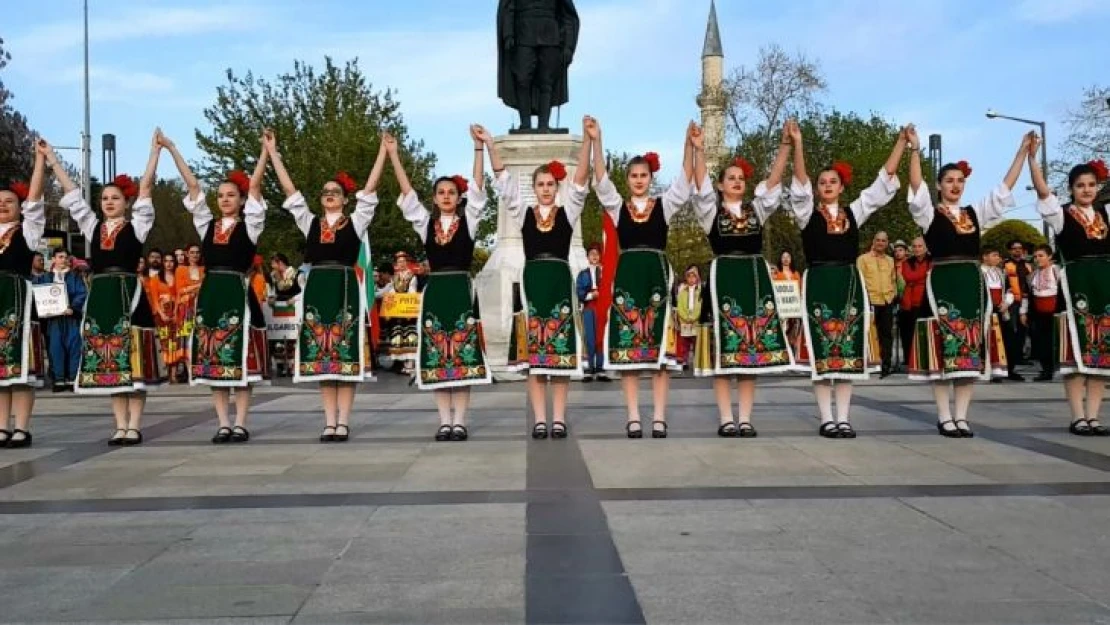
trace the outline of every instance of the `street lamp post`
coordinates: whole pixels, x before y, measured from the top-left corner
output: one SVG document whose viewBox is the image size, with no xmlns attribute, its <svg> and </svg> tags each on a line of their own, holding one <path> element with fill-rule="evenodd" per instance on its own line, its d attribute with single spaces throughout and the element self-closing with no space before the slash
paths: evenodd
<svg viewBox="0 0 1110 625">
<path fill-rule="evenodd" d="M 1004 115 L 998 113 L 992 109 L 988 109 L 985 116 L 989 119 L 1005 119 L 1039 127 L 1041 135 L 1041 166 L 1046 182 L 1049 177 L 1049 166 L 1047 158 L 1046 122 L 1042 121 L 1038 121 Z M 1046 223 L 1042 225 L 1043 233 L 1046 239 L 1050 239 L 1050 231 Z"/>
<path fill-rule="evenodd" d="M 89 80 L 89 38 L 88 15 L 88 0 L 84 0 L 84 7 L 84 128 L 82 136 L 82 154 L 83 164 L 82 168 L 85 173 L 84 182 L 84 196 L 88 205 L 92 206 L 91 187 L 91 126 Z M 85 258 L 91 258 L 91 241 L 85 240 Z"/>
</svg>

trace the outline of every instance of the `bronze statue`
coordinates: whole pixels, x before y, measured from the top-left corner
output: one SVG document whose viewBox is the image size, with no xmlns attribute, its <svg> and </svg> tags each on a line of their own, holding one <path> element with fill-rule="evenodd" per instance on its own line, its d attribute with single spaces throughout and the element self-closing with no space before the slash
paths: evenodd
<svg viewBox="0 0 1110 625">
<path fill-rule="evenodd" d="M 579 19 L 572 0 L 499 0 L 497 17 L 498 45 L 498 97 L 508 106 L 517 110 L 520 116 L 520 132 L 526 133 L 537 132 L 541 133 L 558 132 L 550 127 L 551 108 L 565 104 L 568 100 L 568 68 L 575 52 L 579 27 Z M 538 117 L 538 128 L 533 131 L 532 116 Z"/>
</svg>

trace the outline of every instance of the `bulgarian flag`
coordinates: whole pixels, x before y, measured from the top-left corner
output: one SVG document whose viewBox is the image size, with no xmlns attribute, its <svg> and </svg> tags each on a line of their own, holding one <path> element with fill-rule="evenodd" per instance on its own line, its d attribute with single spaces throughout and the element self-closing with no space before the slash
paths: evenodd
<svg viewBox="0 0 1110 625">
<path fill-rule="evenodd" d="M 617 232 L 615 224 L 607 212 L 602 212 L 602 229 L 601 278 L 598 287 L 598 304 L 595 313 L 597 341 L 603 348 L 607 334 L 607 322 L 613 296 L 613 285 L 619 257 L 619 246 Z"/>
<path fill-rule="evenodd" d="M 359 257 L 355 266 L 355 271 L 361 287 L 365 291 L 368 310 L 372 346 L 378 344 L 379 332 L 378 312 L 375 299 L 376 291 L 376 286 L 370 277 L 373 273 L 373 266 L 370 246 L 367 237 L 363 237 Z"/>
</svg>

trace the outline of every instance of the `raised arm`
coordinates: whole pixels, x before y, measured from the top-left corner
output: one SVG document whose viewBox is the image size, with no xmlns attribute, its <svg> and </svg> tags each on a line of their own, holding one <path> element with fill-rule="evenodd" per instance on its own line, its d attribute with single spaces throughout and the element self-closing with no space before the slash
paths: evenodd
<svg viewBox="0 0 1110 625">
<path fill-rule="evenodd" d="M 400 187 L 401 193 L 396 201 L 405 219 L 411 223 L 414 230 L 422 242 L 426 240 L 428 224 L 431 218 L 429 211 L 422 204 L 416 196 L 399 157 L 399 150 L 397 141 L 390 133 L 384 132 L 381 140 L 384 143 Z"/>
<path fill-rule="evenodd" d="M 905 136 L 909 144 L 910 154 L 908 201 L 908 209 L 914 222 L 923 230 L 927 230 L 931 225 L 935 212 L 934 207 L 928 185 L 924 184 L 920 150 L 920 139 L 915 127 L 911 124 L 906 127 Z"/>
<path fill-rule="evenodd" d="M 45 178 L 45 165 L 47 161 L 47 143 L 39 138 L 35 145 L 35 156 L 34 167 L 29 187 L 27 200 L 21 204 L 22 220 L 22 226 L 21 230 L 25 241 L 32 250 L 41 247 L 42 237 L 46 226 L 45 205 L 43 198 L 43 190 Z"/>
<path fill-rule="evenodd" d="M 1043 200 L 1048 198 L 1052 194 L 1043 171 L 1038 163 L 1037 158 L 1040 143 L 1042 139 L 1034 134 L 1027 146 L 1027 160 L 1034 188 L 1037 194 L 1039 199 Z"/>
<path fill-rule="evenodd" d="M 386 159 L 388 155 L 384 142 L 379 140 L 379 149 L 373 165 L 363 190 L 364 194 L 376 193 L 376 188 L 380 181 L 384 168 Z"/>
<path fill-rule="evenodd" d="M 808 177 L 804 155 L 802 135 L 800 127 L 795 120 L 788 120 L 786 132 L 792 145 L 793 155 L 793 177 L 789 197 L 790 209 L 794 213 L 795 221 L 799 229 L 804 229 L 812 215 L 814 206 L 814 201 L 812 185 Z"/>
<path fill-rule="evenodd" d="M 399 147 L 395 137 L 386 131 L 383 135 L 382 141 L 386 143 L 388 155 L 394 171 L 394 173 L 399 185 L 402 197 L 412 193 L 413 188 L 402 163 L 399 154 Z"/>
<path fill-rule="evenodd" d="M 1003 181 L 988 196 L 973 204 L 980 221 L 980 226 L 984 228 L 989 227 L 1002 220 L 1006 212 L 1017 205 L 1012 194 L 1012 190 L 1028 158 L 1028 150 L 1036 134 L 1031 131 L 1024 135 L 1009 169 Z"/>
<path fill-rule="evenodd" d="M 903 127 L 899 132 L 895 140 L 894 146 L 884 165 L 884 170 L 889 177 L 896 177 L 899 166 L 907 145 L 907 136 L 906 138 L 907 127 Z"/>
<path fill-rule="evenodd" d="M 260 155 L 253 173 L 250 179 L 250 184 L 248 193 L 249 197 L 257 202 L 262 202 L 262 198 L 261 189 L 266 167 L 269 159 L 269 152 L 267 148 L 267 141 L 273 142 L 275 153 L 276 151 L 276 139 L 271 128 L 264 131 L 262 140 L 260 142 Z"/>
<path fill-rule="evenodd" d="M 914 125 L 911 124 L 906 127 L 905 134 L 906 139 L 909 144 L 910 154 L 909 177 L 909 190 L 911 194 L 915 194 L 921 187 L 924 181 L 922 170 L 919 136 Z"/>
<path fill-rule="evenodd" d="M 498 197 L 498 208 L 504 210 L 508 215 L 510 219 L 517 227 L 522 228 L 524 223 L 523 200 L 521 196 L 519 182 L 516 176 L 505 168 L 496 146 L 489 135 L 481 126 L 473 125 L 471 129 L 471 135 L 475 142 L 475 150 L 479 149 L 480 144 L 484 150 L 489 152 L 491 164 L 494 171 L 494 184 Z"/>
<path fill-rule="evenodd" d="M 65 169 L 61 164 L 52 145 L 44 140 L 40 139 L 40 145 L 43 146 L 46 163 L 55 177 L 62 186 L 65 193 L 68 193 L 78 188 L 69 176 Z"/>
<path fill-rule="evenodd" d="M 805 185 L 809 183 L 804 154 L 803 138 L 799 124 L 794 120 L 787 121 L 789 138 L 793 151 L 793 176 L 795 181 L 801 185 Z"/>
<path fill-rule="evenodd" d="M 593 147 L 593 142 L 586 130 L 588 116 L 583 116 L 583 127 L 582 140 L 578 155 L 577 165 L 572 180 L 572 184 L 577 188 L 587 187 L 590 165 L 591 151 Z"/>
<path fill-rule="evenodd" d="M 1038 196 L 1037 209 L 1046 224 L 1056 233 L 1062 231 L 1065 222 L 1063 209 L 1058 199 L 1053 195 L 1042 170 L 1038 163 L 1037 159 L 1041 138 L 1038 136 L 1034 136 L 1028 147 L 1028 163 L 1034 188 Z"/>
<path fill-rule="evenodd" d="M 770 217 L 780 207 L 782 200 L 782 177 L 791 153 L 791 143 L 784 128 L 782 139 L 774 162 L 767 179 L 756 185 L 752 202 L 752 206 L 760 223 L 765 224 Z"/>
<path fill-rule="evenodd" d="M 187 197 L 195 202 L 203 199 L 201 196 L 202 190 L 198 180 L 172 140 L 163 134 L 160 134 L 160 142 L 170 153 L 186 187 L 187 191 Z"/>
<path fill-rule="evenodd" d="M 603 146 L 602 134 L 600 125 L 596 119 L 592 117 L 588 117 L 586 122 L 586 132 L 592 144 L 594 177 L 595 184 L 599 183 L 607 177 L 607 167 L 605 153 Z"/>
<path fill-rule="evenodd" d="M 60 201 L 60 205 L 68 212 L 82 234 L 88 239 L 92 239 L 95 235 L 98 219 L 83 196 L 80 189 L 76 186 L 60 163 L 51 145 L 47 142 L 40 140 L 45 158 L 50 165 L 56 177 L 63 187 L 64 194 Z"/>
<path fill-rule="evenodd" d="M 35 154 L 33 171 L 30 181 L 27 201 L 37 203 L 42 201 L 44 193 L 45 179 L 45 166 L 47 161 L 47 157 L 44 148 L 46 144 L 43 140 L 39 139 L 36 143 L 35 148 Z"/>
<path fill-rule="evenodd" d="M 475 236 L 489 197 L 484 188 L 484 149 L 479 146 L 475 148 L 472 172 L 474 181 L 469 185 L 466 194 L 467 201 L 464 210 L 467 217 L 467 225 L 469 233 L 472 238 Z M 474 125 L 477 133 L 477 141 L 482 144 L 492 144 L 492 137 L 481 125 Z"/>
<path fill-rule="evenodd" d="M 697 187 L 703 182 L 707 175 L 707 165 L 704 150 L 704 139 L 702 129 L 692 120 L 688 126 L 687 137 L 684 147 L 684 173 L 688 182 Z"/>
<path fill-rule="evenodd" d="M 276 137 L 271 130 L 266 130 L 263 136 L 263 152 L 272 163 L 280 185 L 285 196 L 289 198 L 298 192 L 296 186 L 289 175 L 287 170 L 284 165 L 282 157 L 276 142 Z"/>
<path fill-rule="evenodd" d="M 156 128 L 152 138 L 150 153 L 146 167 L 140 181 L 137 201 L 150 198 L 152 193 L 153 186 L 160 153 L 162 147 L 158 140 L 161 133 L 160 128 Z"/>
<path fill-rule="evenodd" d="M 764 183 L 768 189 L 773 189 L 781 184 L 782 178 L 791 155 L 792 147 L 792 142 L 788 136 L 785 124 L 784 127 L 778 151 L 770 172 Z"/>
<path fill-rule="evenodd" d="M 1019 178 L 1028 156 L 1028 150 L 1033 137 L 1036 137 L 1035 132 L 1031 131 L 1023 136 L 1022 141 L 1015 155 L 1010 167 L 1005 176 L 1003 182 L 1007 189 L 1012 190 Z"/>
<path fill-rule="evenodd" d="M 897 169 L 906 147 L 906 129 L 902 128 L 895 140 L 895 144 L 884 166 L 873 183 L 867 188 L 863 190 L 858 198 L 849 205 L 858 224 L 862 226 L 875 212 L 890 202 L 901 185 L 897 176 Z"/>
<path fill-rule="evenodd" d="M 383 172 L 387 153 L 384 142 L 379 141 L 379 150 L 364 188 L 356 193 L 356 206 L 351 218 L 356 231 L 360 233 L 364 233 L 373 220 L 378 203 L 378 198 L 376 194 L 376 188 Z"/>
<path fill-rule="evenodd" d="M 471 136 L 474 141 L 474 154 L 472 172 L 472 177 L 476 185 L 479 189 L 483 189 L 484 185 L 484 157 L 487 146 L 493 146 L 492 136 L 480 125 L 475 124 L 470 126 L 470 132 Z M 496 151 L 491 149 L 490 152 L 491 164 L 495 172 L 501 171 L 504 167 Z"/>
</svg>

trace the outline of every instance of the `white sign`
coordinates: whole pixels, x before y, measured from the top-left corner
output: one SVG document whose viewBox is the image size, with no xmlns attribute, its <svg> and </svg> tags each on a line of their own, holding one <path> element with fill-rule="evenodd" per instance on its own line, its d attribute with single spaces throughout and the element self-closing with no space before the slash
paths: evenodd
<svg viewBox="0 0 1110 625">
<path fill-rule="evenodd" d="M 798 282 L 791 280 L 772 280 L 777 310 L 780 318 L 787 319 L 799 319 L 803 317 L 802 301 Z"/>
<path fill-rule="evenodd" d="M 278 304 L 274 306 L 263 304 L 262 306 L 266 322 L 268 340 L 293 340 L 297 338 L 299 326 L 294 305 Z"/>
<path fill-rule="evenodd" d="M 40 318 L 49 318 L 63 315 L 69 307 L 68 295 L 64 283 L 34 284 L 32 289 L 36 310 Z"/>
</svg>

